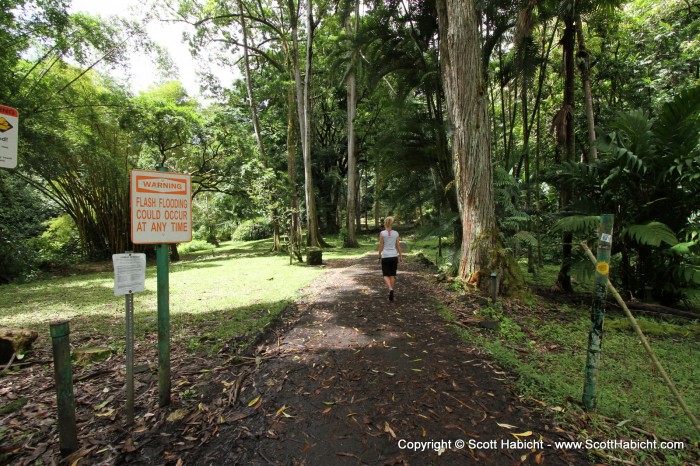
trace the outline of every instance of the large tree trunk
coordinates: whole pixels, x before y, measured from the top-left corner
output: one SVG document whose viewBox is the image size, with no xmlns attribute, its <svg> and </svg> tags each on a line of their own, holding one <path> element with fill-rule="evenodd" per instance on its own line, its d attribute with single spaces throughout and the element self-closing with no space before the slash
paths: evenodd
<svg viewBox="0 0 700 466">
<path fill-rule="evenodd" d="M 441 65 L 449 120 L 453 128 L 452 145 L 454 156 L 457 192 L 460 203 L 460 215 L 462 223 L 462 248 L 458 275 L 464 280 L 478 283 L 486 270 L 496 268 L 491 256 L 496 244 L 496 227 L 489 137 L 487 91 L 485 79 L 482 73 L 479 30 L 479 17 L 474 0 L 438 0 L 437 4 L 440 39 Z"/>
<path fill-rule="evenodd" d="M 529 215 L 531 211 L 531 195 L 530 172 L 530 153 L 529 140 L 530 132 L 527 130 L 528 126 L 528 81 L 524 75 L 522 80 L 521 105 L 524 132 L 523 143 L 523 156 L 522 158 L 524 166 L 524 181 L 526 194 L 525 199 L 525 210 Z M 527 244 L 527 265 L 529 273 L 534 273 L 533 253 L 532 244 Z M 531 232 L 532 228 L 532 223 L 528 221 L 527 227 Z M 526 58 L 523 51 L 523 64 Z"/>
<path fill-rule="evenodd" d="M 296 179 L 296 157 L 297 151 L 296 122 L 294 110 L 296 103 L 294 95 L 294 85 L 291 80 L 288 91 L 288 114 L 287 137 L 287 162 L 288 180 L 290 192 L 290 212 L 289 249 L 290 257 L 295 257 L 299 262 L 303 262 L 303 258 L 301 253 L 302 235 L 299 207 L 299 200 Z"/>
<path fill-rule="evenodd" d="M 253 86 L 250 65 L 248 45 L 248 34 L 242 0 L 238 0 L 238 5 L 239 9 L 243 40 L 243 49 L 244 67 L 246 82 L 246 86 L 251 112 L 251 117 L 260 157 L 264 167 L 268 168 L 268 162 L 261 133 L 256 102 L 253 90 Z M 281 244 L 278 212 L 275 209 L 271 214 L 273 226 L 273 244 L 272 251 L 277 252 L 281 251 Z"/>
<path fill-rule="evenodd" d="M 307 36 L 305 74 L 303 84 L 301 78 L 298 36 L 298 16 L 292 13 L 292 28 L 294 55 L 294 70 L 296 86 L 298 114 L 304 167 L 306 212 L 307 222 L 307 246 L 318 247 L 322 245 L 318 224 L 311 159 L 310 94 L 311 69 L 314 31 L 312 17 L 312 0 L 307 0 Z"/>
<path fill-rule="evenodd" d="M 248 45 L 248 36 L 242 0 L 238 0 L 238 5 L 239 9 L 243 40 L 243 52 L 246 86 L 254 131 L 261 159 L 265 167 L 267 167 L 267 161 L 262 138 L 260 128 L 255 99 L 253 91 L 252 78 L 250 68 Z"/>
<path fill-rule="evenodd" d="M 598 159 L 596 144 L 595 121 L 594 115 L 590 77 L 590 64 L 589 53 L 586 47 L 581 20 L 581 16 L 577 14 L 576 25 L 576 32 L 578 40 L 579 69 L 581 74 L 582 84 L 584 92 L 586 114 L 587 118 L 588 134 L 588 162 L 592 162 Z"/>
<path fill-rule="evenodd" d="M 382 225 L 381 226 L 380 211 L 381 207 L 380 202 L 380 191 L 379 187 L 380 183 L 375 180 L 379 180 L 379 170 L 378 165 L 375 165 L 375 171 L 374 200 L 374 206 L 373 210 L 374 220 L 375 229 L 381 229 Z"/>
<path fill-rule="evenodd" d="M 356 140 L 354 130 L 354 120 L 356 112 L 356 105 L 357 101 L 356 90 L 356 80 L 355 67 L 354 53 L 346 79 L 347 91 L 347 132 L 348 146 L 347 144 L 348 158 L 347 193 L 347 217 L 346 221 L 347 235 L 345 239 L 344 246 L 354 248 L 359 247 L 356 237 L 356 224 L 357 210 L 356 206 L 358 185 L 357 180 L 356 153 Z M 348 37 L 352 37 L 357 31 L 357 27 L 359 19 L 359 11 L 355 11 L 354 28 L 350 15 L 347 16 L 345 26 Z M 359 0 L 355 4 L 359 6 Z"/>
<path fill-rule="evenodd" d="M 563 49 L 564 69 L 565 76 L 563 109 L 560 115 L 564 118 L 563 141 L 565 148 L 565 161 L 572 162 L 575 158 L 574 104 L 575 90 L 575 65 L 574 60 L 575 38 L 575 23 L 573 13 L 564 19 L 565 27 L 564 33 L 561 41 Z M 557 279 L 557 285 L 563 290 L 567 292 L 573 291 L 570 274 L 572 259 L 572 246 L 573 234 L 565 233 L 562 239 L 562 262 Z M 570 188 L 561 188 L 560 193 L 560 210 L 566 210 L 571 199 Z"/>
</svg>

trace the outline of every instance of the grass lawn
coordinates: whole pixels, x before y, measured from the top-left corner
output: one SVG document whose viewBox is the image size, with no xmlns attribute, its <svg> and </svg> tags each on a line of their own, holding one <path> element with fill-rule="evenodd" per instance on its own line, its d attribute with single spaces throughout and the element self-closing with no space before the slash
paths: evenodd
<svg viewBox="0 0 700 466">
<path fill-rule="evenodd" d="M 321 273 L 323 269 L 296 263 L 290 266 L 288 255 L 270 253 L 271 239 L 247 242 L 226 242 L 217 248 L 185 253 L 180 262 L 170 264 L 169 282 L 170 294 L 171 337 L 174 344 L 183 344 L 192 349 L 219 350 L 228 340 L 237 339 L 244 344 L 247 336 L 254 336 L 279 315 L 289 303 L 299 295 L 300 290 Z M 30 328 L 39 332 L 41 338 L 36 344 L 49 344 L 49 323 L 56 320 L 69 319 L 71 323 L 71 340 L 75 345 L 92 340 L 108 340 L 115 350 L 124 346 L 124 298 L 113 296 L 114 279 L 111 264 L 105 264 L 105 272 L 74 275 L 0 287 L 0 326 Z M 145 291 L 134 295 L 135 337 L 137 342 L 157 329 L 156 266 L 148 263 Z M 377 247 L 373 236 L 360 237 L 361 249 L 330 248 L 324 251 L 324 260 L 353 257 Z M 328 242 L 341 244 L 331 237 Z"/>
</svg>

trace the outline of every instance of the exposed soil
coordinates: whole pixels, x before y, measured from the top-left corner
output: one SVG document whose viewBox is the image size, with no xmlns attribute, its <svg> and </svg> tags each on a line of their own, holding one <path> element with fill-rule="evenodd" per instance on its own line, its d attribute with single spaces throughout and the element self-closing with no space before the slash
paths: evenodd
<svg viewBox="0 0 700 466">
<path fill-rule="evenodd" d="M 337 465 L 524 464 L 590 464 L 584 452 L 548 447 L 556 440 L 570 440 L 574 437 L 558 427 L 542 406 L 525 402 L 512 392 L 507 376 L 476 348 L 465 346 L 438 311 L 441 296 L 428 271 L 413 261 L 400 266 L 395 302 L 390 302 L 374 254 L 358 260 L 329 262 L 325 273 L 308 288 L 304 298 L 285 314 L 282 322 L 247 354 L 214 358 L 194 357 L 175 347 L 171 356 L 173 396 L 170 407 L 158 408 L 155 344 L 148 343 L 136 348 L 137 360 L 146 369 L 136 374 L 137 424 L 124 428 L 123 356 L 119 356 L 76 373 L 76 397 L 81 449 L 65 462 L 81 459 L 80 464 L 152 464 Z M 8 415 L 0 415 L 0 460 L 15 464 L 32 464 L 36 458 L 48 463 L 58 458 L 58 436 L 55 425 L 55 400 L 50 365 L 32 365 L 13 376 L 1 378 L 0 407 L 31 392 L 25 407 Z M 541 442 L 541 444 L 503 447 L 501 441 Z M 423 442 L 424 451 L 409 450 L 410 442 Z M 469 448 L 469 442 L 478 442 L 479 448 Z M 28 438 L 17 433 L 32 432 Z M 459 440 L 468 444 L 459 449 Z"/>
</svg>

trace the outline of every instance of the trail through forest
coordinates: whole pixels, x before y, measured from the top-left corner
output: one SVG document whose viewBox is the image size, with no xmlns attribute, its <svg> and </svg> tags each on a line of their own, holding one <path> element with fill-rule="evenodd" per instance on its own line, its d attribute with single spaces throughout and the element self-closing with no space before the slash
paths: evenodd
<svg viewBox="0 0 700 466">
<path fill-rule="evenodd" d="M 552 448 L 555 441 L 575 440 L 574 435 L 558 427 L 544 406 L 521 399 L 511 390 L 507 374 L 491 363 L 487 355 L 461 341 L 439 311 L 440 304 L 456 297 L 434 281 L 432 272 L 413 260 L 400 266 L 395 302 L 390 302 L 374 253 L 357 259 L 326 262 L 325 270 L 259 342 L 238 355 L 230 352 L 242 342 L 228 341 L 221 353 L 207 356 L 174 344 L 171 351 L 172 401 L 168 407 L 158 408 L 158 385 L 155 331 L 136 346 L 136 421 L 125 427 L 124 354 L 119 352 L 105 361 L 73 369 L 80 450 L 63 460 L 64 464 L 231 465 L 365 465 L 562 464 L 589 464 L 584 451 Z M 1 431 L 6 446 L 0 447 L 0 464 L 49 464 L 59 459 L 52 366 L 48 348 L 36 348 L 35 361 L 4 381 L 0 394 L 19 406 L 2 418 Z M 199 328 L 179 329 L 197 338 Z M 90 342 L 104 347 L 110 342 L 99 340 Z"/>
<path fill-rule="evenodd" d="M 476 460 L 484 464 L 588 464 L 581 452 L 558 450 L 545 446 L 568 438 L 537 407 L 524 405 L 509 389 L 502 372 L 475 348 L 470 348 L 460 341 L 438 312 L 436 295 L 426 279 L 428 273 L 413 261 L 401 266 L 396 288 L 396 300 L 390 303 L 374 253 L 356 261 L 329 262 L 329 270 L 312 284 L 305 299 L 296 303 L 294 312 L 286 316 L 285 329 L 258 348 L 258 367 L 250 375 L 244 392 L 240 394 L 243 407 L 241 423 L 224 426 L 215 439 L 182 457 L 186 464 L 274 464 L 364 464 L 375 465 L 414 464 L 468 464 Z M 543 441 L 534 448 L 517 448 L 517 440 L 524 442 Z M 503 447 L 502 441 L 515 443 L 510 447 Z M 469 448 L 469 441 L 480 448 Z"/>
</svg>

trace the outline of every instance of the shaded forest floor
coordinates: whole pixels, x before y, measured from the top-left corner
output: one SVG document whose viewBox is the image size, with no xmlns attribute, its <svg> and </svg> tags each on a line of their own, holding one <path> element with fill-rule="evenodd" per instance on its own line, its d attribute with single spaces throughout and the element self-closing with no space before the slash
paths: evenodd
<svg viewBox="0 0 700 466">
<path fill-rule="evenodd" d="M 258 343 L 241 354 L 193 355 L 180 348 L 172 348 L 172 405 L 158 408 L 157 354 L 152 340 L 137 346 L 136 423 L 127 429 L 124 425 L 123 354 L 76 371 L 76 405 L 81 449 L 63 462 L 70 464 L 213 464 L 279 465 L 363 464 L 376 465 L 471 464 L 592 464 L 586 450 L 555 448 L 554 442 L 580 439 L 573 425 L 556 420 L 557 413 L 543 403 L 515 395 L 510 377 L 479 349 L 465 344 L 440 312 L 446 302 L 456 302 L 456 294 L 433 282 L 430 271 L 411 261 L 401 266 L 394 302 L 389 302 L 374 254 L 357 259 L 327 262 L 326 270 Z M 32 364 L 2 381 L 0 395 L 23 404 L 21 409 L 0 418 L 0 464 L 49 464 L 58 457 L 58 436 L 55 425 L 55 396 L 51 364 Z M 459 302 L 467 315 L 479 298 L 461 295 Z M 35 360 L 50 360 L 50 354 L 35 354 Z"/>
</svg>

